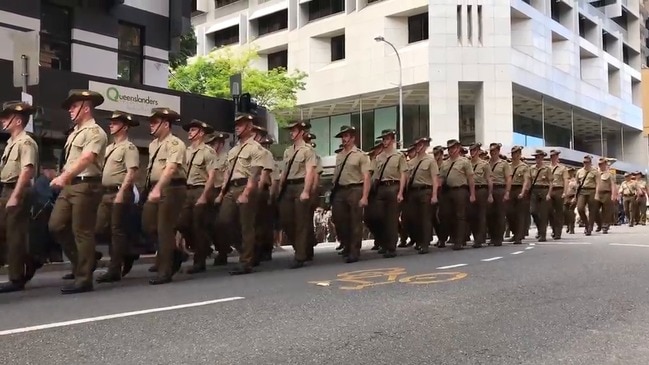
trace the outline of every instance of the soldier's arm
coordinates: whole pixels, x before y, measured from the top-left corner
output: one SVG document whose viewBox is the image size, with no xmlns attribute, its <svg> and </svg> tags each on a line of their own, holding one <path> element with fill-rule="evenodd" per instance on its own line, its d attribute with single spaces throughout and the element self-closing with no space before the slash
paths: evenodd
<svg viewBox="0 0 649 365">
<path fill-rule="evenodd" d="M 313 189 L 313 185 L 315 178 L 315 170 L 317 162 L 316 157 L 314 150 L 310 149 L 311 148 L 307 148 L 302 151 L 305 155 L 305 166 L 306 172 L 304 185 L 303 192 L 305 194 L 309 194 Z"/>
<path fill-rule="evenodd" d="M 567 169 L 565 169 L 564 168 L 562 177 L 563 181 L 563 195 L 564 197 L 568 195 L 569 183 L 569 174 Z"/>
<path fill-rule="evenodd" d="M 598 196 L 599 194 L 601 182 L 601 173 L 598 171 L 596 171 L 595 174 L 595 179 L 596 185 L 595 192 L 595 196 Z"/>
<path fill-rule="evenodd" d="M 127 171 L 118 193 L 123 194 L 128 191 L 132 190 L 133 185 L 136 178 L 139 167 L 139 153 L 137 149 L 134 145 L 130 145 L 127 149 L 125 155 L 125 164 Z"/>
<path fill-rule="evenodd" d="M 408 165 L 405 156 L 402 154 L 400 154 L 399 159 L 400 181 L 398 194 L 403 195 L 406 185 L 408 178 Z"/>
<path fill-rule="evenodd" d="M 551 169 L 549 167 L 545 170 L 547 170 L 546 175 L 546 177 L 549 181 L 549 187 L 548 196 L 552 190 L 553 186 L 553 178 Z"/>
<path fill-rule="evenodd" d="M 30 141 L 25 141 L 20 147 L 20 157 L 21 169 L 14 189 L 10 197 L 12 199 L 16 200 L 21 197 L 22 197 L 26 186 L 29 185 L 29 181 L 33 178 L 35 169 L 34 168 L 37 157 L 37 152 L 36 145 Z"/>
<path fill-rule="evenodd" d="M 469 186 L 470 196 L 476 197 L 475 196 L 475 182 L 472 164 L 467 160 L 465 164 L 465 172 Z"/>
<path fill-rule="evenodd" d="M 611 176 L 611 190 L 612 198 L 615 200 L 617 200 L 618 196 L 617 187 L 614 176 Z"/>
<path fill-rule="evenodd" d="M 440 183 L 439 178 L 439 169 L 437 163 L 433 158 L 430 163 L 432 165 L 430 166 L 432 185 L 432 194 L 431 198 L 436 198 L 437 200 L 438 195 L 438 191 Z"/>
<path fill-rule="evenodd" d="M 531 187 L 531 172 L 529 168 L 530 167 L 524 166 L 522 167 L 524 175 L 524 180 L 523 184 L 522 195 L 527 194 Z"/>
<path fill-rule="evenodd" d="M 509 164 L 505 162 L 504 168 L 503 170 L 505 177 L 505 195 L 508 197 L 510 192 L 512 184 L 512 175 L 513 173 Z"/>
<path fill-rule="evenodd" d="M 263 151 L 261 146 L 257 146 L 255 149 L 253 146 L 251 153 L 251 160 L 250 175 L 248 179 L 247 184 L 242 194 L 247 197 L 257 186 L 259 180 L 262 176 L 263 169 L 265 164 Z"/>
<path fill-rule="evenodd" d="M 207 198 L 211 192 L 214 186 L 214 182 L 216 177 L 217 166 L 216 155 L 213 153 L 209 153 L 204 157 L 208 160 L 206 161 L 207 171 L 208 174 L 204 189 L 201 195 L 202 200 L 207 200 Z"/>
<path fill-rule="evenodd" d="M 185 161 L 185 156 L 186 148 L 184 144 L 179 143 L 169 147 L 169 152 L 165 167 L 163 171 L 159 180 L 154 188 L 160 190 L 168 185 L 171 180 L 172 176 L 176 173 L 178 169 Z"/>
<path fill-rule="evenodd" d="M 68 169 L 62 172 L 61 175 L 65 180 L 70 179 L 75 177 L 89 166 L 95 162 L 99 154 L 105 150 L 107 143 L 107 139 L 106 135 L 95 130 L 89 132 L 88 142 L 83 148 L 80 158 Z"/>
<path fill-rule="evenodd" d="M 368 157 L 364 155 L 361 158 L 361 171 L 363 175 L 363 184 L 362 199 L 368 199 L 370 188 L 371 183 L 370 174 L 370 162 Z"/>
<path fill-rule="evenodd" d="M 491 169 L 489 164 L 487 163 L 483 163 L 483 169 L 484 175 L 486 179 L 488 188 L 488 196 L 492 198 L 493 188 L 493 180 L 491 174 Z"/>
</svg>

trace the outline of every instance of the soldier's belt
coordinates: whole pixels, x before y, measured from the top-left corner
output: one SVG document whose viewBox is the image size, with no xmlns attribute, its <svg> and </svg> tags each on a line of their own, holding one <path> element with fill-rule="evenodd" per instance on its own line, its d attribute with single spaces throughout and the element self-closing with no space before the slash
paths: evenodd
<svg viewBox="0 0 649 365">
<path fill-rule="evenodd" d="M 398 180 L 384 180 L 379 182 L 379 186 L 388 186 L 397 185 L 401 182 Z"/>
<path fill-rule="evenodd" d="M 493 188 L 495 189 L 498 188 L 498 189 L 502 188 L 506 188 L 506 185 L 504 184 L 493 184 Z"/>
<path fill-rule="evenodd" d="M 8 183 L 2 182 L 2 186 L 6 188 L 13 189 L 16 187 L 16 182 L 12 182 Z"/>
<path fill-rule="evenodd" d="M 611 190 L 600 190 L 599 192 L 600 194 L 603 193 L 611 193 Z"/>
<path fill-rule="evenodd" d="M 468 185 L 463 185 L 459 186 L 448 186 L 449 191 L 450 190 L 454 190 L 467 189 L 469 188 Z"/>
<path fill-rule="evenodd" d="M 115 193 L 119 191 L 121 187 L 120 185 L 113 185 L 109 186 L 103 186 L 104 192 L 107 193 Z"/>
<path fill-rule="evenodd" d="M 595 190 L 595 188 L 589 187 L 584 187 L 580 190 L 589 190 L 587 191 Z"/>
<path fill-rule="evenodd" d="M 559 190 L 559 189 L 563 190 L 564 187 L 562 186 L 553 186 L 552 190 Z"/>
<path fill-rule="evenodd" d="M 480 184 L 479 185 L 475 185 L 475 189 L 483 189 L 488 188 L 488 185 Z"/>
<path fill-rule="evenodd" d="M 354 184 L 340 185 L 337 187 L 340 189 L 347 189 L 361 187 L 363 186 L 363 183 L 352 183 Z"/>
<path fill-rule="evenodd" d="M 634 197 L 637 195 L 633 194 L 625 194 L 622 196 L 627 197 Z"/>
<path fill-rule="evenodd" d="M 187 185 L 187 189 L 191 190 L 198 189 L 204 189 L 205 187 L 205 185 Z"/>
<path fill-rule="evenodd" d="M 234 179 L 230 181 L 230 186 L 234 187 L 238 187 L 247 185 L 248 179 L 246 178 L 241 178 L 239 179 Z"/>
<path fill-rule="evenodd" d="M 177 178 L 175 179 L 171 179 L 168 185 L 169 186 L 173 187 L 186 186 L 186 180 L 181 178 Z M 150 185 L 153 186 L 157 185 L 158 181 L 152 181 Z"/>
<path fill-rule="evenodd" d="M 408 189 L 410 191 L 428 190 L 432 189 L 432 186 L 430 185 L 416 185 L 418 186 L 413 186 Z"/>
<path fill-rule="evenodd" d="M 93 183 L 102 181 L 100 176 L 79 176 L 74 178 L 71 181 L 71 185 L 73 185 L 83 183 Z"/>
<path fill-rule="evenodd" d="M 295 185 L 302 184 L 306 181 L 305 180 L 304 178 L 299 178 L 295 179 L 287 179 L 285 183 L 287 184 L 285 185 Z"/>
</svg>

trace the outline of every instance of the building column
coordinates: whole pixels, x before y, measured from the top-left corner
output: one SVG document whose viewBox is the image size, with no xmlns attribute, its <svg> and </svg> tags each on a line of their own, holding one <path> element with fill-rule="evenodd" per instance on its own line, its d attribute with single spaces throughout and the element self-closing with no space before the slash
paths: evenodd
<svg viewBox="0 0 649 365">
<path fill-rule="evenodd" d="M 481 91 L 476 101 L 476 140 L 484 144 L 495 143 L 501 143 L 505 145 L 511 145 L 513 141 L 513 98 L 512 83 L 509 81 L 484 81 L 482 85 Z"/>
</svg>

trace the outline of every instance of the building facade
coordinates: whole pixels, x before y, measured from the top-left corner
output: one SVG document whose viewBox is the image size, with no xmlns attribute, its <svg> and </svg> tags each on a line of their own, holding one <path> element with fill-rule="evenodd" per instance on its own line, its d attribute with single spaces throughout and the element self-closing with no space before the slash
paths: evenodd
<svg viewBox="0 0 649 365">
<path fill-rule="evenodd" d="M 308 72 L 307 89 L 299 94 L 299 108 L 293 117 L 311 120 L 321 154 L 330 155 L 339 143 L 333 137 L 342 124 L 352 124 L 362 130 L 361 147 L 368 147 L 382 129 L 399 127 L 399 116 L 403 114 L 403 135 L 406 145 L 421 135 L 431 135 L 435 144 L 443 144 L 447 139 L 459 137 L 463 144 L 498 141 L 508 145 L 521 144 L 530 147 L 556 146 L 646 165 L 647 145 L 642 133 L 641 64 L 642 26 L 639 0 L 466 0 L 196 0 L 192 20 L 198 40 L 198 54 L 205 54 L 220 46 L 257 46 L 261 56 L 256 66 L 263 69 L 280 67 Z M 398 84 L 403 84 L 403 107 L 400 111 Z"/>
</svg>

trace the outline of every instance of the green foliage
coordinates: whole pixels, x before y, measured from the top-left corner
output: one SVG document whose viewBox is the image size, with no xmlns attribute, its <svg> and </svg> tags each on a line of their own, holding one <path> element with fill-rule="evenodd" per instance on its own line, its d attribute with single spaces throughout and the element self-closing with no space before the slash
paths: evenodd
<svg viewBox="0 0 649 365">
<path fill-rule="evenodd" d="M 193 58 L 188 61 L 187 65 L 180 66 L 173 70 L 173 76 L 170 81 L 170 88 L 220 98 L 230 98 L 230 76 L 241 72 L 243 83 L 243 92 L 249 92 L 257 104 L 264 107 L 274 115 L 279 124 L 283 124 L 287 121 L 281 116 L 293 110 L 297 103 L 297 92 L 305 88 L 306 73 L 299 71 L 289 73 L 283 68 L 265 71 L 255 68 L 254 64 L 259 58 L 257 50 L 253 48 L 241 49 L 236 52 L 231 48 L 226 47 L 215 50 L 207 55 Z"/>
<path fill-rule="evenodd" d="M 180 42 L 180 49 L 178 53 L 170 54 L 169 61 L 169 67 L 173 70 L 179 67 L 187 64 L 187 60 L 191 57 L 195 56 L 197 47 L 197 41 L 196 36 L 193 29 L 191 31 L 181 37 Z"/>
</svg>

